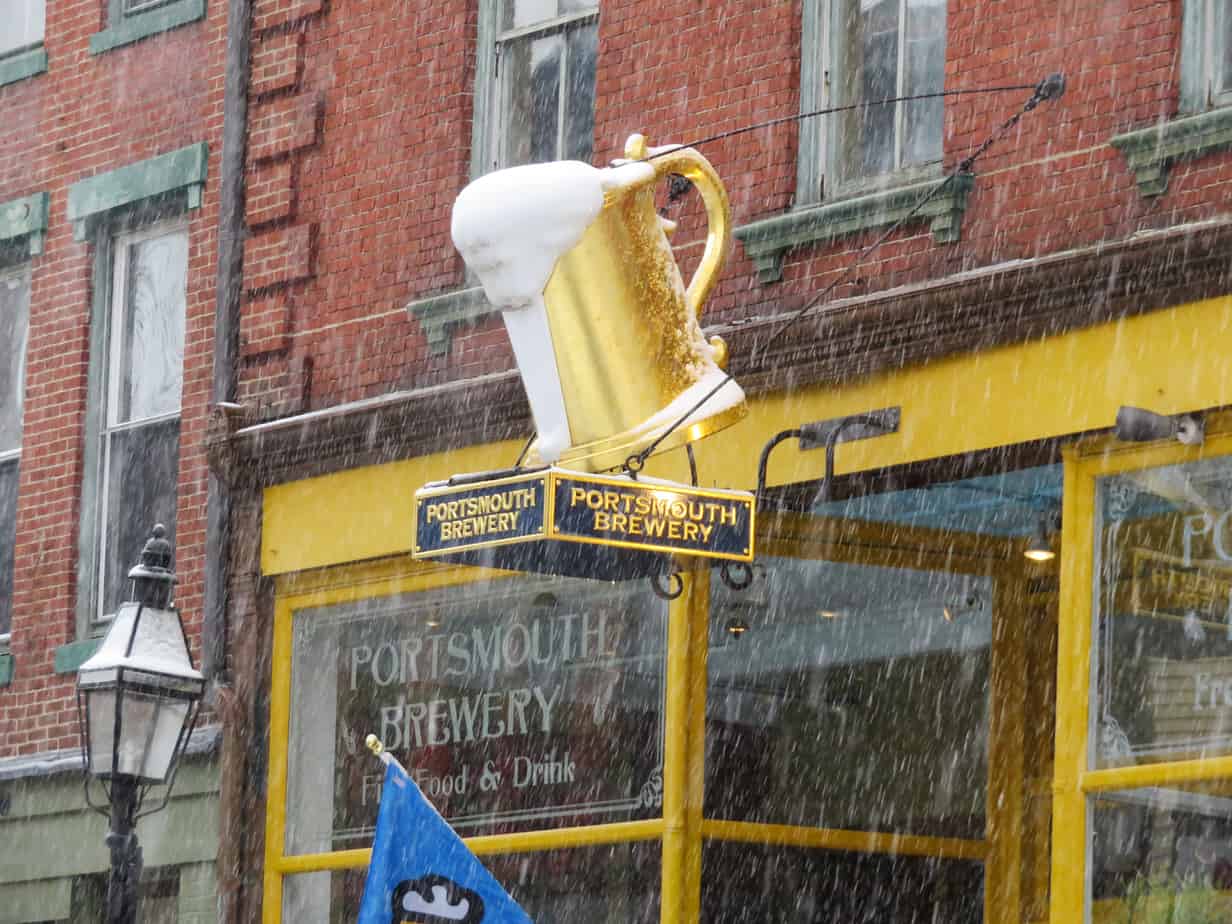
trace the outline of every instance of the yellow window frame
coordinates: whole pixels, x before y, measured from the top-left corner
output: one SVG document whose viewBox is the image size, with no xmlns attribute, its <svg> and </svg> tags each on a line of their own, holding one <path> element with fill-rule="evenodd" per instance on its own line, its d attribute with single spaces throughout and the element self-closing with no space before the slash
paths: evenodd
<svg viewBox="0 0 1232 924">
<path fill-rule="evenodd" d="M 1058 662 L 1050 908 L 1050 924 L 1082 924 L 1087 918 L 1087 801 L 1090 794 L 1118 789 L 1232 777 L 1232 756 L 1093 770 L 1088 767 L 1090 690 L 1092 675 L 1092 608 L 1094 575 L 1096 482 L 1102 476 L 1232 455 L 1232 415 L 1222 413 L 1208 418 L 1206 441 L 1200 446 L 1185 446 L 1176 441 L 1146 444 L 1126 444 L 1106 437 L 1073 444 L 1063 451 L 1064 483 L 1062 524 L 1061 615 L 1058 631 Z"/>
</svg>

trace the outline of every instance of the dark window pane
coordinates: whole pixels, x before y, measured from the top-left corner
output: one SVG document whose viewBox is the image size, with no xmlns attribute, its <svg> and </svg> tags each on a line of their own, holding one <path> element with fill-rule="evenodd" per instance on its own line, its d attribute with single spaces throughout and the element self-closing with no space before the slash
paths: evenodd
<svg viewBox="0 0 1232 924">
<path fill-rule="evenodd" d="M 541 38 L 524 39 L 504 44 L 501 64 L 501 80 L 506 92 L 502 123 L 504 151 L 502 166 L 550 161 L 556 159 L 560 116 L 559 103 L 561 58 L 564 42 L 563 35 L 556 34 Z"/>
<path fill-rule="evenodd" d="M 19 459 L 11 459 L 0 463 L 0 636 L 10 632 L 12 612 L 11 608 L 14 583 L 14 555 Z"/>
<path fill-rule="evenodd" d="M 802 922 L 842 922 L 848 924 L 975 924 L 983 920 L 982 866 L 977 862 L 934 857 L 891 856 L 710 841 L 703 848 L 702 920 L 710 924 L 798 924 Z"/>
<path fill-rule="evenodd" d="M 101 614 L 110 616 L 128 596 L 130 588 L 127 573 L 136 562 L 154 524 L 161 523 L 167 527 L 169 537 L 174 539 L 175 529 L 180 424 L 178 418 L 111 433 L 105 439 L 106 513 L 102 528 L 105 532 L 105 557 Z"/>
<path fill-rule="evenodd" d="M 24 272 L 0 276 L 0 453 L 19 449 L 21 444 L 25 357 L 28 332 L 29 294 L 29 274 Z"/>
<path fill-rule="evenodd" d="M 655 924 L 659 923 L 660 846 L 657 841 L 547 851 L 525 855 L 480 857 L 486 867 L 536 924 Z M 291 875 L 284 880 L 282 921 L 352 924 L 358 914 L 366 873 L 364 869 Z"/>
<path fill-rule="evenodd" d="M 597 55 L 598 33 L 597 22 L 570 31 L 567 36 L 567 85 L 565 89 L 565 137 L 563 158 L 589 161 L 593 152 L 595 77 Z"/>
<path fill-rule="evenodd" d="M 984 836 L 989 653 L 993 583 L 990 578 L 942 572 L 765 557 L 765 601 L 712 583 L 712 623 L 719 638 L 709 657 L 707 815 L 738 820 L 976 839 Z M 748 631 L 734 637 L 722 629 L 735 618 L 743 621 Z"/>
</svg>

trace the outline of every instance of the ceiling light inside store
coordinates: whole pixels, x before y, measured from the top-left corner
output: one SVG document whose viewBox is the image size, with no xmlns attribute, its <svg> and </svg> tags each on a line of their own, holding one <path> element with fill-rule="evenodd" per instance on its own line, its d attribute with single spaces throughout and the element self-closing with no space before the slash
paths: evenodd
<svg viewBox="0 0 1232 924">
<path fill-rule="evenodd" d="M 731 635 L 738 638 L 748 631 L 748 624 L 742 618 L 734 617 L 727 621 L 726 626 L 726 631 Z"/>
<path fill-rule="evenodd" d="M 1044 563 L 1052 560 L 1057 556 L 1052 546 L 1051 535 L 1059 526 L 1058 517 L 1054 512 L 1042 516 L 1023 554 L 1028 560 L 1038 563 Z"/>
</svg>

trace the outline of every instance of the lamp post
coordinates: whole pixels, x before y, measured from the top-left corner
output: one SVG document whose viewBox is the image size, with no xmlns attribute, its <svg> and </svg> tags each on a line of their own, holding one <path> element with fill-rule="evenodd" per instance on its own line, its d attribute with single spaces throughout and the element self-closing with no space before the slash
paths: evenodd
<svg viewBox="0 0 1232 924">
<path fill-rule="evenodd" d="M 204 686 L 203 676 L 193 665 L 179 613 L 170 601 L 176 577 L 172 567 L 172 549 L 161 524 L 155 525 L 136 566 L 131 569 L 132 599 L 121 605 L 98 651 L 78 669 L 77 695 L 85 766 L 84 786 L 87 804 L 111 819 L 106 842 L 111 851 L 106 920 L 112 924 L 132 924 L 136 919 L 136 891 L 143 860 L 134 830 L 136 819 L 165 807 L 172 785 L 176 766 L 194 726 Z M 151 787 L 164 785 L 161 802 L 142 813 L 141 806 Z M 107 804 L 97 804 L 90 795 L 93 781 L 105 792 Z"/>
</svg>

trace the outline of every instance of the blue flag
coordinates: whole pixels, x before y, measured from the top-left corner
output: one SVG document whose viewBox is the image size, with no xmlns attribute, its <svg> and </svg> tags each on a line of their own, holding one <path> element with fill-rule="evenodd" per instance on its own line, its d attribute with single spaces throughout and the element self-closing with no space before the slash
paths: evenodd
<svg viewBox="0 0 1232 924">
<path fill-rule="evenodd" d="M 528 916 L 489 873 L 401 768 L 391 762 L 386 769 L 371 858 L 357 924 L 532 924 Z"/>
</svg>

